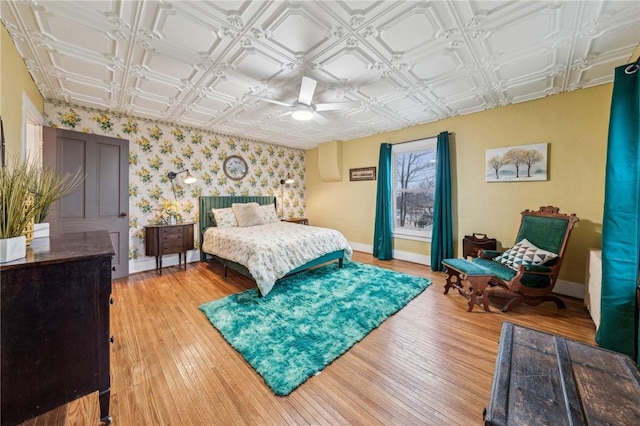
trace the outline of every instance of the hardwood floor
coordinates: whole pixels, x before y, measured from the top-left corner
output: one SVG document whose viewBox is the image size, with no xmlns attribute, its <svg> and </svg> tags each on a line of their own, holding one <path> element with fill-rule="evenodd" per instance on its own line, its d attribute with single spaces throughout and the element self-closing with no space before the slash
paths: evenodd
<svg viewBox="0 0 640 426">
<path fill-rule="evenodd" d="M 433 279 L 433 285 L 322 371 L 285 397 L 275 396 L 262 379 L 222 337 L 198 309 L 201 304 L 254 286 L 252 282 L 239 275 L 224 278 L 220 264 L 190 263 L 186 271 L 173 267 L 164 269 L 162 277 L 151 271 L 114 281 L 111 326 L 115 341 L 112 347 L 111 372 L 112 376 L 111 411 L 114 425 L 313 424 L 367 424 L 482 425 L 482 411 L 488 402 L 502 321 L 508 321 L 593 344 L 595 328 L 581 300 L 565 298 L 568 310 L 558 311 L 552 302 L 535 307 L 519 306 L 514 312 L 503 313 L 498 309 L 506 302 L 508 294 L 497 289 L 492 290 L 490 314 L 477 307 L 469 314 L 465 298 L 455 292 L 443 296 L 444 274 L 431 272 L 428 267 L 398 260 L 380 261 L 367 254 L 355 252 L 354 260 Z M 29 421 L 25 425 L 90 425 L 99 423 L 97 394 L 91 394 Z"/>
</svg>

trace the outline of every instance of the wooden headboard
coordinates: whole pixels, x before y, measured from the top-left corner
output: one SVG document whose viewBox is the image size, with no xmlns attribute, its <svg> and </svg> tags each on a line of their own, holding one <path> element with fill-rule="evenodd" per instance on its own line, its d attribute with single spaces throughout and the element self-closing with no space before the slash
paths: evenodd
<svg viewBox="0 0 640 426">
<path fill-rule="evenodd" d="M 207 227 L 215 226 L 212 211 L 213 208 L 225 208 L 230 207 L 234 203 L 246 203 L 255 202 L 261 205 L 275 204 L 277 199 L 273 196 L 200 196 L 199 209 L 200 240 L 202 243 L 202 236 Z"/>
</svg>

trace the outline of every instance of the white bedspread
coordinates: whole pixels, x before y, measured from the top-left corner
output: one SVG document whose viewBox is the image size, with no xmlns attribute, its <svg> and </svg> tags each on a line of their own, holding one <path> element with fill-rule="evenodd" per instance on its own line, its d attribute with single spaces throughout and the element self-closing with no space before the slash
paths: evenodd
<svg viewBox="0 0 640 426">
<path fill-rule="evenodd" d="M 285 222 L 275 222 L 258 226 L 223 228 L 208 228 L 205 232 L 202 247 L 204 252 L 244 265 L 248 269 L 255 280 L 262 295 L 268 294 L 277 280 L 296 268 L 310 261 L 337 250 L 345 250 L 346 261 L 351 258 L 352 250 L 345 237 L 339 232 L 332 229 Z"/>
</svg>

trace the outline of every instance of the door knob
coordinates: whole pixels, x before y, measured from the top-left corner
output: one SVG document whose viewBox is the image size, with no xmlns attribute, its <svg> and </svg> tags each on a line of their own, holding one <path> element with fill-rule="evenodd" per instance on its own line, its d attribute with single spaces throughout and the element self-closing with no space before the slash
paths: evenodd
<svg viewBox="0 0 640 426">
<path fill-rule="evenodd" d="M 127 213 L 125 212 L 121 212 L 119 215 L 119 217 L 126 217 L 127 215 Z"/>
</svg>

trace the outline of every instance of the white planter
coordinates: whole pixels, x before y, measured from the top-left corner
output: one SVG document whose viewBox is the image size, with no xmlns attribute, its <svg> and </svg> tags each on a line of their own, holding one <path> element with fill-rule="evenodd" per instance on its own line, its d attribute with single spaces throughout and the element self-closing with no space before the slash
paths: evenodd
<svg viewBox="0 0 640 426">
<path fill-rule="evenodd" d="M 23 236 L 16 237 L 7 239 L 0 239 L 0 263 L 4 263 L 19 259 L 26 257 L 26 238 L 27 237 Z"/>
<path fill-rule="evenodd" d="M 49 237 L 50 228 L 50 224 L 48 223 L 35 223 L 34 226 L 34 239 L 39 238 L 44 238 Z"/>
</svg>

